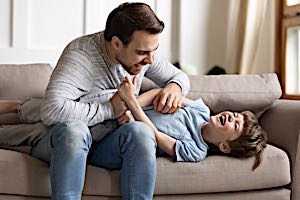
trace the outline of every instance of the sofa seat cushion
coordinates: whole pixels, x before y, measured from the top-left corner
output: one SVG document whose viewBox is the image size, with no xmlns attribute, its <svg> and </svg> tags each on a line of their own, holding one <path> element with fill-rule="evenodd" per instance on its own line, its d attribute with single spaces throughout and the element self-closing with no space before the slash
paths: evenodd
<svg viewBox="0 0 300 200">
<path fill-rule="evenodd" d="M 157 177 L 155 191 L 155 195 L 174 194 L 205 193 L 250 190 L 257 189 L 278 187 L 286 185 L 290 182 L 290 171 L 289 160 L 285 152 L 271 145 L 267 145 L 263 155 L 263 161 L 259 167 L 253 172 L 250 171 L 254 160 L 252 158 L 243 160 L 233 158 L 218 156 L 208 156 L 205 160 L 198 163 L 174 162 L 167 158 L 157 158 Z M 49 165 L 26 154 L 8 150 L 0 149 L 0 172 L 1 176 L 0 183 L 0 193 L 7 194 L 13 194 L 37 196 L 50 196 Z M 111 171 L 88 165 L 85 186 L 83 193 L 87 195 L 116 196 L 120 196 L 120 189 L 119 185 L 120 171 Z"/>
</svg>

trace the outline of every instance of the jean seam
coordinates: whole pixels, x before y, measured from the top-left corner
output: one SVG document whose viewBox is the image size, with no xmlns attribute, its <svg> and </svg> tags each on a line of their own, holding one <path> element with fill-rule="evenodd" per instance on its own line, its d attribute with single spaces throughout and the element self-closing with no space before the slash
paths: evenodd
<svg viewBox="0 0 300 200">
<path fill-rule="evenodd" d="M 132 176 L 133 176 L 132 169 L 132 160 L 131 156 L 132 152 L 131 148 L 129 148 L 129 154 L 128 158 L 129 162 L 129 188 L 130 192 L 129 195 L 130 199 L 129 197 L 130 200 L 134 200 L 134 191 L 135 193 L 133 186 L 132 188 L 133 184 L 132 181 L 133 183 Z"/>
</svg>

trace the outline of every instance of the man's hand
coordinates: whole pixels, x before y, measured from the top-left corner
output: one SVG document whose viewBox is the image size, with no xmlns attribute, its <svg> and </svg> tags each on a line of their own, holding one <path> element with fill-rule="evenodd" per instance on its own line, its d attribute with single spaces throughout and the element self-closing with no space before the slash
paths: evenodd
<svg viewBox="0 0 300 200">
<path fill-rule="evenodd" d="M 128 123 L 129 122 L 135 121 L 135 120 L 130 110 L 127 110 L 122 116 L 118 118 L 118 123 L 123 125 L 124 124 Z"/>
<path fill-rule="evenodd" d="M 118 92 L 116 92 L 110 100 L 111 103 L 113 107 L 115 118 L 118 118 L 125 114 L 125 111 L 128 110 L 126 103 L 122 100 Z"/>
<path fill-rule="evenodd" d="M 162 89 L 154 99 L 153 102 L 154 108 L 157 112 L 166 113 L 175 113 L 182 105 L 182 97 L 183 99 L 181 88 L 178 84 L 174 83 L 169 83 L 166 87 Z"/>
</svg>

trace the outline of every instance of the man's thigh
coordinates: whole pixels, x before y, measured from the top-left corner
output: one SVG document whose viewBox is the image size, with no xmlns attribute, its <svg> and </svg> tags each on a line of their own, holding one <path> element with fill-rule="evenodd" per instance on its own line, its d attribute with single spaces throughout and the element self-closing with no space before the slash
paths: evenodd
<svg viewBox="0 0 300 200">
<path fill-rule="evenodd" d="M 123 125 L 114 131 L 105 135 L 100 141 L 93 141 L 88 157 L 88 164 L 109 169 L 111 170 L 116 169 L 121 169 L 122 163 L 122 158 L 120 152 L 120 144 L 119 142 L 120 134 L 122 134 L 124 128 L 123 129 Z"/>
<path fill-rule="evenodd" d="M 123 160 L 125 155 L 132 156 L 136 156 L 136 160 L 141 154 L 148 155 L 144 152 L 155 152 L 155 146 L 156 144 L 154 134 L 151 128 L 141 122 L 135 122 L 130 122 L 121 126 L 114 131 L 105 136 L 103 139 L 98 142 L 94 142 L 90 151 L 88 158 L 88 163 L 95 166 L 106 168 L 111 170 L 116 169 L 121 169 Z M 126 154 L 129 150 L 131 154 Z"/>
</svg>

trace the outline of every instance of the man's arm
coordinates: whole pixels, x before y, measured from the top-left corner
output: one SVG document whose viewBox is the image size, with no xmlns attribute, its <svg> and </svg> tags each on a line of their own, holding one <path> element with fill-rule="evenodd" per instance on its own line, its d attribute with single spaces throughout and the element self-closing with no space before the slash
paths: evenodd
<svg viewBox="0 0 300 200">
<path fill-rule="evenodd" d="M 173 65 L 165 58 L 155 54 L 153 64 L 150 66 L 145 74 L 145 76 L 156 83 L 159 87 L 163 88 L 160 93 L 158 93 L 153 102 L 155 110 L 162 113 L 173 113 L 177 111 L 181 107 L 182 101 L 182 97 L 188 93 L 190 87 L 189 78 L 185 73 L 178 69 Z"/>
<path fill-rule="evenodd" d="M 134 116 L 136 120 L 146 123 L 154 132 L 156 138 L 157 144 L 161 149 L 171 156 L 175 156 L 175 149 L 176 139 L 173 138 L 157 130 L 157 129 L 152 122 L 144 112 L 137 99 L 134 94 L 134 85 L 135 81 L 133 82 L 131 81 L 129 77 L 126 77 L 124 82 L 119 85 L 118 90 L 119 93 L 121 97 L 126 103 L 131 112 Z M 149 96 L 144 96 L 143 102 L 146 105 L 150 102 L 151 98 L 148 99 Z M 155 91 L 151 93 L 151 94 L 155 94 Z"/>
<path fill-rule="evenodd" d="M 88 94 L 93 85 L 94 76 L 93 78 L 94 71 L 93 64 L 86 53 L 77 50 L 75 51 L 66 51 L 61 57 L 50 79 L 45 95 L 41 110 L 41 120 L 47 125 L 52 125 L 60 122 L 64 122 L 71 119 L 77 119 L 82 121 L 91 126 L 101 122 L 107 119 L 113 119 L 118 112 L 114 107 L 114 105 L 118 105 L 117 101 L 107 101 L 102 103 L 94 101 L 92 102 L 83 102 L 79 100 L 85 95 Z"/>
</svg>

